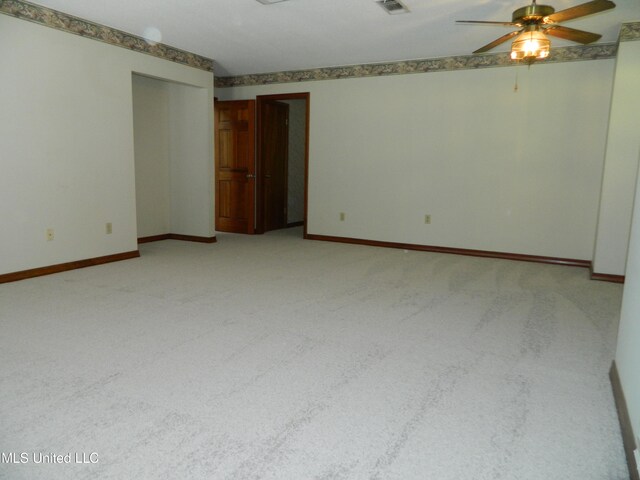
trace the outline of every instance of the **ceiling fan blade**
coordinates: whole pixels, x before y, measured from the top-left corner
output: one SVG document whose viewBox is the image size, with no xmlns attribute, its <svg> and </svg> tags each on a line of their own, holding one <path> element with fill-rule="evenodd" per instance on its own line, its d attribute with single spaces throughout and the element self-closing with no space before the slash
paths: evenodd
<svg viewBox="0 0 640 480">
<path fill-rule="evenodd" d="M 584 16 L 600 12 L 606 10 L 611 9 L 615 7 L 615 3 L 609 0 L 594 0 L 589 2 L 556 12 L 544 18 L 544 23 L 555 23 L 562 22 Z"/>
<path fill-rule="evenodd" d="M 593 33 L 575 29 L 557 25 L 544 29 L 544 33 L 563 39 L 583 44 L 588 44 L 596 41 L 600 39 L 602 35 Z"/>
<path fill-rule="evenodd" d="M 473 52 L 473 54 L 483 53 L 488 51 L 501 44 L 507 41 L 521 32 L 521 30 L 517 30 L 509 33 L 499 38 L 488 44 Z"/>
<path fill-rule="evenodd" d="M 486 21 L 464 20 L 459 20 L 455 22 L 457 23 L 466 24 L 479 24 L 492 25 L 513 26 L 520 26 L 519 24 L 511 22 L 491 21 Z"/>
</svg>

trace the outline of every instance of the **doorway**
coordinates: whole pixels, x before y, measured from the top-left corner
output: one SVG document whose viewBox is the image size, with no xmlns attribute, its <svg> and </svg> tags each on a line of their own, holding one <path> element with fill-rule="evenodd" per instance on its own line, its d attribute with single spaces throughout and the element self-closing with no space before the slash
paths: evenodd
<svg viewBox="0 0 640 480">
<path fill-rule="evenodd" d="M 139 241 L 152 241 L 172 236 L 195 241 L 212 242 L 215 237 L 212 221 L 211 175 L 210 106 L 208 89 L 147 76 L 133 72 L 131 76 L 132 90 L 133 133 L 137 237 Z"/>
<path fill-rule="evenodd" d="M 259 173 L 262 180 L 259 184 L 260 190 L 259 195 L 261 211 L 258 217 L 261 232 L 265 232 L 285 228 L 288 222 L 288 187 L 289 155 L 289 104 L 281 101 L 273 100 L 265 100 L 261 102 L 258 133 L 259 145 L 258 155 Z"/>
<path fill-rule="evenodd" d="M 265 95 L 257 97 L 257 136 L 256 174 L 261 181 L 257 182 L 256 233 L 263 233 L 268 231 L 302 225 L 306 234 L 308 149 L 309 141 L 309 93 L 293 93 L 291 94 Z"/>
<path fill-rule="evenodd" d="M 255 101 L 255 115 L 253 111 L 253 100 L 216 102 L 216 230 L 261 234 L 269 231 L 302 225 L 306 237 L 309 131 L 309 93 L 286 94 L 258 96 Z M 224 188 L 228 174 L 227 170 L 238 174 L 237 184 L 243 186 L 244 195 L 233 195 L 234 189 Z M 245 221 L 246 228 L 226 229 L 226 219 L 231 213 Z M 255 124 L 255 146 L 252 131 Z M 250 135 L 240 135 L 240 130 L 245 131 Z M 234 111 L 238 111 L 232 115 L 224 112 Z M 252 163 L 249 158 L 256 158 Z"/>
</svg>

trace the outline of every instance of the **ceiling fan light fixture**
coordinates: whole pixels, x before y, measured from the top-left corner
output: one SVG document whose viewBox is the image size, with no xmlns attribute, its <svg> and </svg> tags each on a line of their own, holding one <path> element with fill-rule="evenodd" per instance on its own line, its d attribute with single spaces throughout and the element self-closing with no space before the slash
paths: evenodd
<svg viewBox="0 0 640 480">
<path fill-rule="evenodd" d="M 510 55 L 512 60 L 519 61 L 523 61 L 527 63 L 532 63 L 537 60 L 543 60 L 549 56 L 551 43 L 545 34 L 541 31 L 536 29 L 532 29 L 521 34 L 513 41 Z"/>
<path fill-rule="evenodd" d="M 515 61 L 524 61 L 530 65 L 537 60 L 543 60 L 550 56 L 550 42 L 547 35 L 583 44 L 589 44 L 598 41 L 602 36 L 597 34 L 562 26 L 559 23 L 615 8 L 615 3 L 610 0 L 594 0 L 559 11 L 548 5 L 538 5 L 536 0 L 531 0 L 531 4 L 513 11 L 512 22 L 472 20 L 458 20 L 457 23 L 476 24 L 519 27 L 519 30 L 512 31 L 502 36 L 473 52 L 475 54 L 485 53 L 502 44 L 513 39 L 510 57 Z"/>
</svg>

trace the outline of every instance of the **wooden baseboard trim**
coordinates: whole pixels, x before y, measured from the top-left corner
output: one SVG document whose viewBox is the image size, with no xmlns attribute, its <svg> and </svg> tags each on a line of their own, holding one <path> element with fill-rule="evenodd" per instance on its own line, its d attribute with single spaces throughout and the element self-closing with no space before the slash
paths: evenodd
<svg viewBox="0 0 640 480">
<path fill-rule="evenodd" d="M 623 284 L 625 281 L 625 275 L 616 275 L 596 273 L 591 270 L 591 279 L 594 280 L 604 281 Z"/>
<path fill-rule="evenodd" d="M 175 234 L 169 234 L 169 239 L 176 240 L 193 242 L 200 243 L 205 243 L 209 244 L 218 242 L 215 236 L 211 237 L 204 237 L 187 235 Z"/>
<path fill-rule="evenodd" d="M 638 447 L 634 438 L 634 434 L 623 390 L 615 360 L 614 359 L 610 371 L 610 378 L 621 430 L 625 452 L 631 480 L 640 480 L 640 476 L 633 451 Z"/>
<path fill-rule="evenodd" d="M 306 234 L 305 239 L 364 245 L 380 247 L 443 253 L 481 257 L 505 259 L 532 262 L 591 268 L 591 261 L 587 260 L 572 259 L 540 256 L 481 250 L 465 249 L 437 246 L 410 244 L 359 239 L 355 238 L 328 236 L 312 234 Z"/>
<path fill-rule="evenodd" d="M 0 275 L 0 284 L 22 280 L 76 269 L 99 265 L 138 257 L 140 256 L 139 250 L 126 252 L 99 257 L 81 260 L 21 271 L 4 274 Z"/>
<path fill-rule="evenodd" d="M 170 234 L 160 234 L 162 235 L 158 235 L 143 237 L 137 239 L 137 243 L 140 244 L 148 243 L 170 239 Z"/>
<path fill-rule="evenodd" d="M 304 225 L 304 221 L 300 221 L 296 222 L 292 222 L 287 224 L 287 228 L 297 227 L 302 226 Z"/>
<path fill-rule="evenodd" d="M 138 244 L 154 242 L 156 241 L 169 240 L 169 239 L 174 240 L 187 241 L 201 243 L 205 243 L 209 244 L 218 242 L 215 236 L 211 237 L 203 237 L 186 235 L 176 234 L 161 234 L 163 235 L 158 235 L 138 238 Z"/>
</svg>

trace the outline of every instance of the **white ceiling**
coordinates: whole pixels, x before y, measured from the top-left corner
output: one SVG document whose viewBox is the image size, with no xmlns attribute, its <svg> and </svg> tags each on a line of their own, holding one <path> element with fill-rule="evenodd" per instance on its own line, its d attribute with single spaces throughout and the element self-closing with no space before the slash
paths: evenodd
<svg viewBox="0 0 640 480">
<path fill-rule="evenodd" d="M 510 21 L 513 10 L 527 4 L 527 0 L 403 0 L 412 13 L 401 15 L 389 15 L 372 0 L 291 0 L 266 6 L 254 0 L 37 0 L 38 4 L 141 36 L 149 29 L 158 29 L 162 42 L 215 60 L 215 75 L 220 76 L 237 75 L 365 63 L 372 63 L 468 54 L 509 31 L 509 27 L 456 25 L 455 20 L 491 20 Z M 621 23 L 640 20 L 640 0 L 614 0 L 617 5 L 615 9 L 568 22 L 566 26 L 603 34 L 600 43 L 616 42 Z M 558 11 L 584 2 L 584 0 L 550 0 L 539 3 L 549 3 Z M 552 46 L 574 45 L 570 42 L 553 38 Z M 493 51 L 508 51 L 511 43 L 507 42 Z"/>
</svg>

